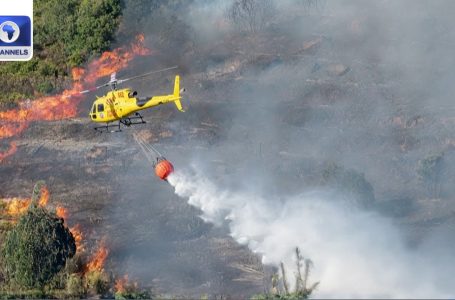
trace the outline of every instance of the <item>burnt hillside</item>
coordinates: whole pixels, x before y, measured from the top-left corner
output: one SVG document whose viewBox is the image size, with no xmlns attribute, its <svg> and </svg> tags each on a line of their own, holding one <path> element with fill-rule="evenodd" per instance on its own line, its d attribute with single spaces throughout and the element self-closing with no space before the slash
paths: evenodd
<svg viewBox="0 0 455 300">
<path fill-rule="evenodd" d="M 219 227 L 200 219 L 201 211 L 175 195 L 172 187 L 156 178 L 133 139 L 133 132 L 140 132 L 172 161 L 176 169 L 194 168 L 226 191 L 247 191 L 268 199 L 275 205 L 308 191 L 330 191 L 337 206 L 350 207 L 386 218 L 403 236 L 404 244 L 410 247 L 428 247 L 431 254 L 443 253 L 453 241 L 452 232 L 455 221 L 454 176 L 454 110 L 451 102 L 453 74 L 451 48 L 455 38 L 450 30 L 454 22 L 449 12 L 453 5 L 451 1 L 399 1 L 283 1 L 268 8 L 251 28 L 246 19 L 234 19 L 229 13 L 232 1 L 177 1 L 159 5 L 126 0 L 118 41 L 125 33 L 144 34 L 144 45 L 152 54 L 137 57 L 116 74 L 121 78 L 176 64 L 185 89 L 184 102 L 187 112 L 181 113 L 171 104 L 144 112 L 146 124 L 114 134 L 98 134 L 85 116 L 96 93 L 90 94 L 78 105 L 77 117 L 58 121 L 35 121 L 19 136 L 1 141 L 6 149 L 12 139 L 17 143 L 17 152 L 0 163 L 0 197 L 27 196 L 34 182 L 41 179 L 47 181 L 53 201 L 67 207 L 71 224 L 82 224 L 88 247 L 104 237 L 110 250 L 106 266 L 115 273 L 128 274 L 160 295 L 228 295 L 239 297 L 263 292 L 269 273 L 261 262 L 261 253 L 254 253 L 245 245 L 239 245 L 229 228 L 234 221 Z M 166 94 L 172 90 L 173 75 L 168 73 L 131 82 L 131 86 L 141 95 Z M 341 289 L 320 278 L 322 296 L 340 295 Z M 347 286 L 346 295 L 366 297 L 379 294 L 362 290 L 355 294 Z M 341 232 L 337 235 L 350 240 L 350 233 Z M 445 267 L 437 273 L 446 280 Z M 391 296 L 404 296 L 392 289 Z M 284 236 L 276 246 L 287 243 Z M 322 276 L 322 267 L 315 274 Z"/>
</svg>

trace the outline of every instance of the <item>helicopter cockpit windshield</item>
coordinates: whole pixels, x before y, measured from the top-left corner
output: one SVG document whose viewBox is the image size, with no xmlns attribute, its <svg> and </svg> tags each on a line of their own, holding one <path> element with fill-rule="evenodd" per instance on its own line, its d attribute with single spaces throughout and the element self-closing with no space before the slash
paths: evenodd
<svg viewBox="0 0 455 300">
<path fill-rule="evenodd" d="M 92 119 L 96 119 L 96 104 L 94 103 L 92 107 L 91 113 L 91 117 Z"/>
</svg>

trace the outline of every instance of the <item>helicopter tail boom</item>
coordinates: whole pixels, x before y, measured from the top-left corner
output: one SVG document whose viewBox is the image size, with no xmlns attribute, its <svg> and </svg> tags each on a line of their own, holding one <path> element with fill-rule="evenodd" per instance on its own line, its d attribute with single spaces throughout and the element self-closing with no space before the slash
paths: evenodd
<svg viewBox="0 0 455 300">
<path fill-rule="evenodd" d="M 178 75 L 175 78 L 175 82 L 174 89 L 172 94 L 164 95 L 154 96 L 148 99 L 141 99 L 137 98 L 135 108 L 127 113 L 128 114 L 135 112 L 139 110 L 156 106 L 171 102 L 174 102 L 178 110 L 184 112 L 181 102 L 181 93 L 184 92 L 184 89 L 180 89 L 180 79 Z"/>
</svg>

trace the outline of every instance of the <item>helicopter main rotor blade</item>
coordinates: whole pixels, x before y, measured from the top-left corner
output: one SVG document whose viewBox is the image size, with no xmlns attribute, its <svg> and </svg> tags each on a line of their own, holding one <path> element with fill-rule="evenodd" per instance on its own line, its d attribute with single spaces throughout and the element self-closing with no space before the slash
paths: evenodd
<svg viewBox="0 0 455 300">
<path fill-rule="evenodd" d="M 72 93 L 72 94 L 65 95 L 62 97 L 66 98 L 70 98 L 78 95 L 84 94 L 88 94 L 86 93 L 92 92 L 102 87 L 106 86 L 107 85 L 103 85 L 101 86 L 93 87 L 88 89 L 77 92 Z"/>
<path fill-rule="evenodd" d="M 157 70 L 153 71 L 139 75 L 128 78 L 117 80 L 117 83 L 122 83 L 130 80 L 139 78 L 151 75 L 153 74 L 162 72 L 178 68 L 178 66 L 172 66 L 174 67 L 163 68 L 165 69 Z"/>
<path fill-rule="evenodd" d="M 108 83 L 107 83 L 94 87 L 84 90 L 79 92 L 79 94 L 83 94 L 87 93 L 92 92 L 103 87 L 109 86 L 112 83 L 110 82 Z"/>
<path fill-rule="evenodd" d="M 79 92 L 76 94 L 84 94 L 92 92 L 104 87 L 110 86 L 114 86 L 117 84 L 119 84 L 130 80 L 139 78 L 166 71 L 178 68 L 178 66 L 172 66 L 174 67 L 170 67 L 158 70 L 153 71 L 139 75 L 128 78 L 117 80 L 114 72 L 111 76 L 111 81 L 108 82 L 98 86 L 92 87 L 88 89 Z M 71 97 L 71 95 L 69 95 L 65 97 Z"/>
<path fill-rule="evenodd" d="M 79 94 L 85 94 L 96 90 L 98 88 L 94 87 L 96 88 L 92 88 L 84 90 L 79 92 Z"/>
</svg>

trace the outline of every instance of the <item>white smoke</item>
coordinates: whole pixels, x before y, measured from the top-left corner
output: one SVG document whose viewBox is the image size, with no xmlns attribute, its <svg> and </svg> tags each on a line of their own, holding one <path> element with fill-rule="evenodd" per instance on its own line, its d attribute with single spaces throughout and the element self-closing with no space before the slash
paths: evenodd
<svg viewBox="0 0 455 300">
<path fill-rule="evenodd" d="M 300 248 L 304 256 L 311 259 L 315 266 L 309 282 L 320 281 L 320 285 L 314 296 L 319 297 L 354 298 L 436 298 L 453 296 L 455 289 L 451 284 L 454 273 L 447 260 L 440 256 L 436 258 L 423 251 L 407 249 L 398 228 L 391 221 L 374 213 L 362 211 L 352 207 L 343 206 L 333 199 L 337 195 L 321 192 L 306 193 L 300 196 L 282 200 L 267 199 L 246 193 L 225 191 L 218 188 L 207 178 L 196 172 L 176 172 L 168 178 L 177 195 L 188 200 L 189 204 L 199 208 L 202 212 L 201 218 L 217 225 L 228 223 L 232 237 L 263 257 L 263 262 L 277 266 L 283 260 L 289 272 L 294 271 L 295 262 L 293 254 L 296 246 Z"/>
</svg>

